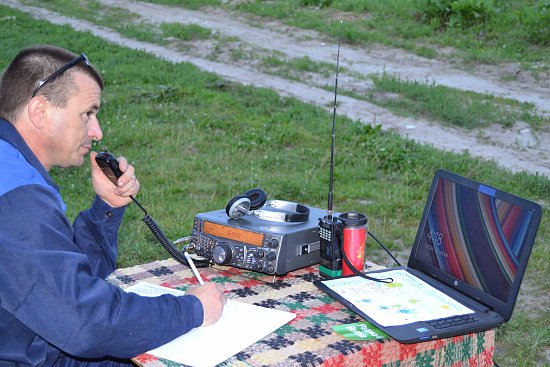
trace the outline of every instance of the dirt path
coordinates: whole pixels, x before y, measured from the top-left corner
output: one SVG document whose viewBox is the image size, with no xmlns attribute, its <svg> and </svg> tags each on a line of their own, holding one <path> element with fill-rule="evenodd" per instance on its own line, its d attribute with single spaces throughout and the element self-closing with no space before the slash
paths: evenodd
<svg viewBox="0 0 550 367">
<path fill-rule="evenodd" d="M 299 82 L 263 73 L 256 62 L 257 58 L 242 58 L 235 62 L 231 56 L 231 51 L 261 55 L 277 54 L 281 58 L 300 58 L 308 56 L 313 62 L 335 64 L 337 47 L 314 32 L 294 29 L 273 22 L 258 24 L 215 8 L 207 13 L 147 3 L 119 0 L 99 0 L 105 5 L 123 8 L 140 15 L 144 21 L 154 23 L 166 22 L 193 23 L 212 30 L 223 36 L 239 40 L 224 43 L 224 50 L 216 49 L 212 40 L 194 42 L 183 51 L 176 46 L 166 47 L 129 39 L 109 29 L 78 19 L 70 18 L 38 7 L 26 6 L 15 0 L 0 0 L 0 2 L 56 24 L 69 24 L 77 30 L 89 31 L 104 39 L 122 46 L 146 51 L 172 62 L 189 62 L 204 70 L 215 73 L 228 80 L 273 89 L 282 95 L 295 97 L 305 102 L 315 104 L 331 110 L 334 94 L 325 88 L 334 84 L 334 75 L 327 76 L 311 73 L 304 74 Z M 459 152 L 468 151 L 474 156 L 495 160 L 501 166 L 514 172 L 525 171 L 550 177 L 550 129 L 534 132 L 527 125 L 520 123 L 508 130 L 497 125 L 485 130 L 471 131 L 444 127 L 425 120 L 399 117 L 387 110 L 363 101 L 339 95 L 337 113 L 365 123 L 372 123 L 374 119 L 386 129 L 390 129 L 419 142 L 432 145 L 443 150 Z M 501 80 L 511 73 L 517 74 L 519 69 L 509 65 L 505 68 L 484 68 L 475 72 L 467 72 L 449 63 L 425 59 L 399 50 L 382 48 L 363 50 L 341 45 L 340 64 L 343 71 L 339 77 L 339 88 L 363 92 L 369 88 L 366 75 L 374 73 L 389 72 L 403 79 L 426 81 L 459 89 L 476 91 L 533 103 L 543 115 L 550 117 L 550 81 L 546 79 L 535 80 L 526 76 L 512 82 L 505 82 Z"/>
</svg>

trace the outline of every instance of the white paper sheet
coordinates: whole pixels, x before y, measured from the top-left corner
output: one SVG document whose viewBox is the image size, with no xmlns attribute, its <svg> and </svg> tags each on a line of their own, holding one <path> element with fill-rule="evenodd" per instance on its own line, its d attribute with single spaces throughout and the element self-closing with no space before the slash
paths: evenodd
<svg viewBox="0 0 550 367">
<path fill-rule="evenodd" d="M 423 321 L 465 314 L 474 312 L 420 279 L 403 270 L 394 270 L 377 274 L 372 272 L 368 275 L 380 279 L 393 277 L 393 283 L 384 283 L 372 281 L 359 277 L 339 278 L 322 282 L 340 295 L 381 325 L 388 326 L 407 324 L 419 321 Z"/>
<path fill-rule="evenodd" d="M 220 320 L 212 326 L 196 328 L 164 345 L 148 352 L 150 354 L 184 364 L 196 367 L 211 367 L 224 361 L 294 319 L 296 315 L 293 313 L 271 309 L 232 300 L 228 300 Z M 132 292 L 145 296 L 157 296 L 168 293 L 180 296 L 185 292 L 148 283 L 141 282 L 125 289 L 128 292 Z"/>
</svg>

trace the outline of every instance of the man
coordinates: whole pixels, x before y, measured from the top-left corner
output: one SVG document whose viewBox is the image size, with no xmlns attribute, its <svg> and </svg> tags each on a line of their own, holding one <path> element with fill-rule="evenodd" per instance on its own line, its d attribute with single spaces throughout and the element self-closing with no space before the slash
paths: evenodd
<svg viewBox="0 0 550 367">
<path fill-rule="evenodd" d="M 102 139 L 102 133 L 97 117 L 103 85 L 102 78 L 89 62 L 84 53 L 78 56 L 63 49 L 51 46 L 37 46 L 22 50 L 5 70 L 0 80 L 0 365 L 47 366 L 81 365 L 106 366 L 131 363 L 128 359 L 159 346 L 196 327 L 209 325 L 219 320 L 225 301 L 223 286 L 212 283 L 189 289 L 184 297 L 167 295 L 151 298 L 126 293 L 104 280 L 115 269 L 117 250 L 117 234 L 126 206 L 140 189 L 134 168 L 123 158 L 118 158 L 122 174 L 115 187 L 95 162 L 95 151 L 90 154 L 92 183 L 96 196 L 90 209 L 80 213 L 72 226 L 65 215 L 65 205 L 48 172 L 52 167 L 81 166 L 90 150 L 92 141 Z"/>
</svg>

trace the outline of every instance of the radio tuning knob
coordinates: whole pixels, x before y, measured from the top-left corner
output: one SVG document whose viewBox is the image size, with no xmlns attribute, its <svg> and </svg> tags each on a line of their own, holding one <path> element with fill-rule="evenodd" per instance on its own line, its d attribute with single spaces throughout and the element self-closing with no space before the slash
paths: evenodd
<svg viewBox="0 0 550 367">
<path fill-rule="evenodd" d="M 269 240 L 268 245 L 271 248 L 277 248 L 279 245 L 279 241 L 277 240 L 279 239 L 273 238 Z"/>
<path fill-rule="evenodd" d="M 276 259 L 276 254 L 272 252 L 269 252 L 266 256 L 266 260 L 271 261 Z"/>
<path fill-rule="evenodd" d="M 229 264 L 232 259 L 232 249 L 230 245 L 226 242 L 221 242 L 214 247 L 212 251 L 212 257 L 214 262 L 219 265 L 224 265 Z"/>
</svg>

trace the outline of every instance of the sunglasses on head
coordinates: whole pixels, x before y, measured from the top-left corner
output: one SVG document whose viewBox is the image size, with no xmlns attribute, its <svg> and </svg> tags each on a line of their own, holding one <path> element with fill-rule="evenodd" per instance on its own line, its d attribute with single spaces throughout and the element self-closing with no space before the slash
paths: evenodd
<svg viewBox="0 0 550 367">
<path fill-rule="evenodd" d="M 53 79 L 57 77 L 69 69 L 75 66 L 81 62 L 84 62 L 88 67 L 92 68 L 91 64 L 85 53 L 81 53 L 80 55 L 57 70 L 49 76 L 44 79 L 39 81 L 38 85 L 31 96 L 34 97 L 41 88 L 47 83 Z"/>
</svg>

